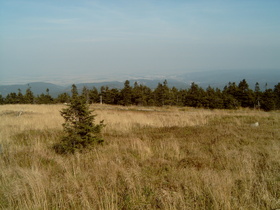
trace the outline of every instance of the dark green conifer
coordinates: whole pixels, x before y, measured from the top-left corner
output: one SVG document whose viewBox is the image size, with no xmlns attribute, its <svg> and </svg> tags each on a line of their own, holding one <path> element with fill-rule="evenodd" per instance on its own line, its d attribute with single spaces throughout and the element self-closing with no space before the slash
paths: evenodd
<svg viewBox="0 0 280 210">
<path fill-rule="evenodd" d="M 34 95 L 32 91 L 31 92 L 31 88 L 28 84 L 28 89 L 27 87 L 26 92 L 24 96 L 25 102 L 27 104 L 33 104 L 35 96 L 34 98 Z"/>
<path fill-rule="evenodd" d="M 86 104 L 86 100 L 81 96 L 76 95 L 74 90 L 73 98 L 67 108 L 63 109 L 61 112 L 62 117 L 65 119 L 65 123 L 63 125 L 65 135 L 63 137 L 60 143 L 54 145 L 55 152 L 62 154 L 69 153 L 73 153 L 76 151 L 81 151 L 86 148 L 94 145 L 102 143 L 104 141 L 100 135 L 101 130 L 104 126 L 103 121 L 98 124 L 94 124 L 94 119 L 97 115 L 92 115 L 92 111 L 89 109 L 89 105 Z"/>
<path fill-rule="evenodd" d="M 121 91 L 122 103 L 121 101 L 122 105 L 127 106 L 132 104 L 132 86 L 131 88 L 130 83 L 127 79 L 124 84 L 124 88 Z"/>
</svg>

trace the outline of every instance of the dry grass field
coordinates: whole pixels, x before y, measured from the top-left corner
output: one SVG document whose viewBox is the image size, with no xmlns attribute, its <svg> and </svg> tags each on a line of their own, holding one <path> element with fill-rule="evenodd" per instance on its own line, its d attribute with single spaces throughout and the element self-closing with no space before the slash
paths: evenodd
<svg viewBox="0 0 280 210">
<path fill-rule="evenodd" d="M 59 112 L 65 105 L 1 105 L 0 110 L 0 142 L 1 146 L 0 159 L 0 209 L 7 209 L 269 209 L 280 208 L 280 112 L 266 112 L 243 109 L 239 110 L 211 110 L 187 108 L 166 107 L 162 108 L 150 107 L 129 107 L 98 105 L 91 106 L 95 111 L 97 123 L 103 119 L 106 125 L 102 132 L 106 144 L 84 152 L 66 156 L 57 155 L 52 149 L 52 144 L 58 141 L 62 134 L 62 126 L 63 120 Z M 260 122 L 258 128 L 250 125 L 256 122 Z"/>
</svg>

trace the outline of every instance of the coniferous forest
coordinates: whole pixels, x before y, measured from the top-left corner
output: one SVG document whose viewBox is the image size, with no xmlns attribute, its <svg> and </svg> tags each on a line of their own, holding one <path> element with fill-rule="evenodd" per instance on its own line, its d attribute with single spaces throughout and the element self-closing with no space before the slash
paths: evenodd
<svg viewBox="0 0 280 210">
<path fill-rule="evenodd" d="M 99 91 L 95 86 L 91 89 L 84 87 L 79 94 L 75 84 L 72 85 L 72 94 L 76 93 L 83 97 L 88 103 L 101 103 L 115 105 L 122 105 L 127 106 L 131 105 L 148 106 L 185 106 L 201 108 L 216 109 L 236 109 L 241 107 L 248 108 L 254 108 L 261 109 L 265 111 L 278 110 L 280 109 L 280 83 L 276 84 L 273 89 L 269 88 L 265 88 L 265 90 L 261 90 L 258 81 L 255 85 L 254 89 L 249 88 L 248 82 L 244 79 L 237 84 L 234 82 L 229 82 L 222 90 L 218 88 L 209 87 L 205 89 L 194 83 L 191 84 L 190 88 L 184 89 L 178 89 L 175 87 L 169 87 L 166 80 L 162 83 L 158 83 L 156 88 L 152 89 L 142 84 L 136 83 L 132 84 L 126 79 L 123 89 L 111 88 L 107 86 L 102 86 Z M 19 88 L 17 93 L 13 92 L 4 97 L 0 94 L 0 104 L 44 104 L 69 103 L 72 96 L 67 93 L 61 93 L 54 99 L 50 94 L 50 90 L 46 88 L 46 92 L 36 96 L 32 93 L 32 87 L 29 86 L 24 94 Z"/>
</svg>

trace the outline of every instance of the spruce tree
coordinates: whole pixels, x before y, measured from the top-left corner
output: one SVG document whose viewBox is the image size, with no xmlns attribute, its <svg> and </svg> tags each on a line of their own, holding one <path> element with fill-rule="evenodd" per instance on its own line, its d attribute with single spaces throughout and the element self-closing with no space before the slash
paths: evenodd
<svg viewBox="0 0 280 210">
<path fill-rule="evenodd" d="M 74 84 L 73 83 L 71 91 L 72 95 L 72 99 L 76 98 L 79 94 L 78 95 L 78 90 L 76 85 Z"/>
<path fill-rule="evenodd" d="M 5 99 L 0 93 L 0 105 L 3 105 L 5 103 Z"/>
<path fill-rule="evenodd" d="M 130 83 L 127 79 L 124 84 L 124 88 L 121 91 L 122 101 L 122 105 L 126 106 L 131 105 L 132 101 L 131 102 L 132 96 L 132 86 L 131 88 Z"/>
<path fill-rule="evenodd" d="M 13 93 L 10 93 L 7 95 L 5 100 L 6 104 L 17 104 L 18 102 L 17 94 L 15 92 L 11 92 Z"/>
<path fill-rule="evenodd" d="M 92 115 L 92 111 L 89 109 L 89 105 L 87 104 L 85 99 L 81 96 L 77 96 L 74 89 L 71 103 L 67 106 L 69 107 L 61 110 L 61 116 L 65 119 L 65 123 L 63 125 L 65 135 L 62 138 L 60 143 L 54 145 L 53 147 L 57 153 L 61 154 L 72 153 L 76 151 L 81 151 L 86 148 L 97 144 L 101 144 L 104 140 L 101 138 L 100 134 L 101 130 L 104 126 L 103 121 L 98 124 L 94 124 L 94 119 L 97 115 Z M 75 87 L 72 88 L 75 89 Z"/>
<path fill-rule="evenodd" d="M 89 92 L 89 97 L 90 103 L 96 103 L 100 102 L 100 99 L 98 91 L 96 87 L 93 87 Z"/>
<path fill-rule="evenodd" d="M 21 94 L 21 89 L 18 89 L 17 99 L 19 104 L 23 104 L 24 102 L 24 97 L 22 93 Z"/>
<path fill-rule="evenodd" d="M 263 93 L 261 99 L 261 107 L 263 110 L 268 111 L 275 110 L 276 108 L 276 96 L 272 89 L 266 89 Z"/>
<path fill-rule="evenodd" d="M 27 87 L 26 92 L 24 96 L 25 102 L 27 104 L 33 104 L 35 96 L 34 98 L 34 95 L 32 91 L 31 92 L 31 88 L 28 83 L 28 89 Z"/>
<path fill-rule="evenodd" d="M 58 103 L 69 103 L 70 101 L 70 95 L 66 93 L 63 93 L 59 94 L 56 100 Z"/>
<path fill-rule="evenodd" d="M 154 98 L 157 106 L 164 106 L 165 98 L 164 86 L 160 83 L 158 83 L 158 85 L 156 89 L 154 91 Z"/>
<path fill-rule="evenodd" d="M 275 98 L 276 103 L 276 109 L 280 109 L 280 84 L 279 82 L 276 86 L 275 84 L 274 91 L 273 89 L 276 99 Z"/>
</svg>

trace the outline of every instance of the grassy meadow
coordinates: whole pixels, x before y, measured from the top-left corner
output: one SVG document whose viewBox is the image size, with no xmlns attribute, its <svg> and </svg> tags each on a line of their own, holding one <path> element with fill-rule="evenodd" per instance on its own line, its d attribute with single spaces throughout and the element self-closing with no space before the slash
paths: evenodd
<svg viewBox="0 0 280 210">
<path fill-rule="evenodd" d="M 185 107 L 128 107 L 101 105 L 97 104 L 91 106 L 97 116 L 96 123 L 104 119 L 106 126 L 102 131 L 105 144 L 84 152 L 64 156 L 56 154 L 52 149 L 52 145 L 58 141 L 62 134 L 62 125 L 64 121 L 59 112 L 66 105 L 0 105 L 0 112 L 0 209 L 269 209 L 280 208 L 280 112 L 265 112 L 247 109 L 235 110 L 215 110 L 197 109 Z M 258 121 L 261 126 L 255 127 L 250 125 Z"/>
</svg>

